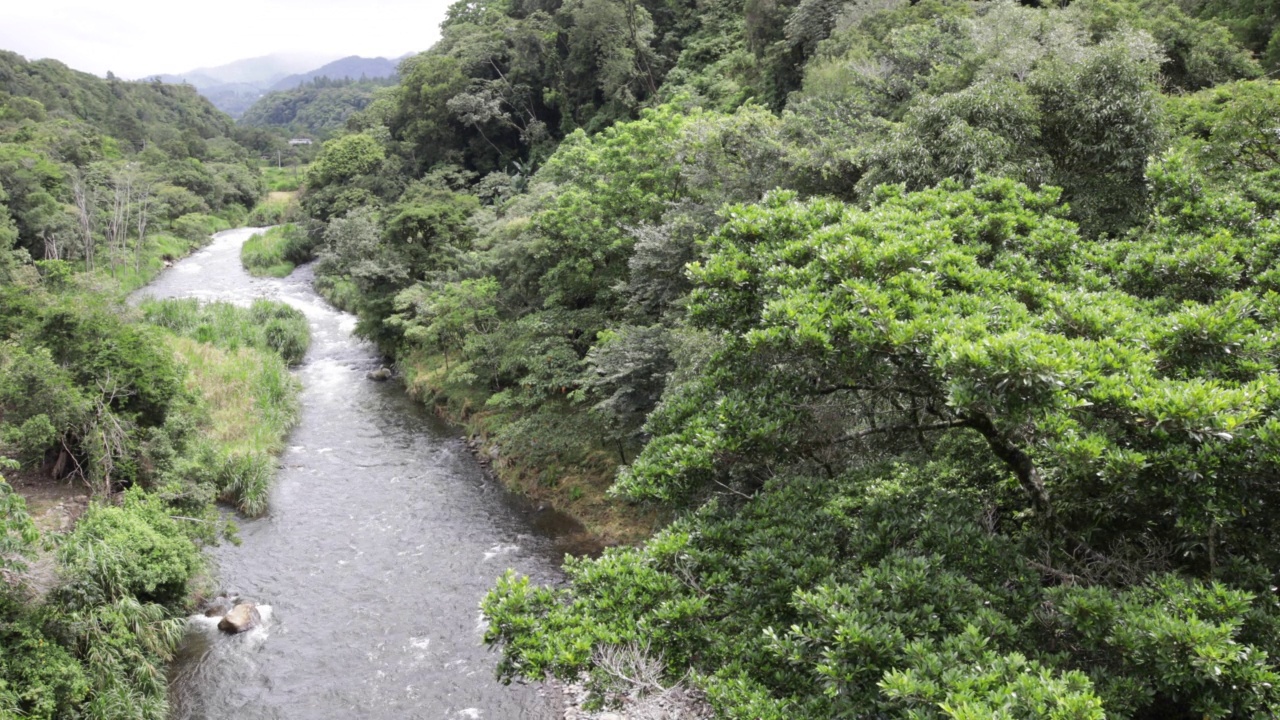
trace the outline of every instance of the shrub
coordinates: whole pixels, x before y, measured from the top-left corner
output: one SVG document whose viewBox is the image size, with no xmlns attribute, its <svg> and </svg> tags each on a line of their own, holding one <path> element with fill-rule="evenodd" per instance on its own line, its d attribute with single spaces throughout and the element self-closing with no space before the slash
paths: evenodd
<svg viewBox="0 0 1280 720">
<path fill-rule="evenodd" d="M 178 603 L 186 596 L 188 580 L 201 568 L 201 557 L 197 548 L 159 499 L 138 489 L 126 491 L 121 507 L 94 505 L 79 521 L 75 530 L 59 550 L 58 555 L 66 585 L 60 591 L 75 605 L 92 605 L 132 596 L 146 602 Z"/>
<path fill-rule="evenodd" d="M 89 685 L 82 667 L 75 657 L 42 627 L 47 618 L 22 606 L 8 591 L 0 593 L 0 648 L 5 649 L 0 654 L 0 717 L 39 720 L 58 720 L 77 716 L 77 709 L 89 694 Z"/>
</svg>

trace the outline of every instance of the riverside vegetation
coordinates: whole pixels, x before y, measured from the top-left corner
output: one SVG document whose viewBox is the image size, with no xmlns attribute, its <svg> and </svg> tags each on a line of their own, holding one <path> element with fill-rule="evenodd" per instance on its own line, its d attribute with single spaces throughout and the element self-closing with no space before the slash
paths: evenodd
<svg viewBox="0 0 1280 720">
<path fill-rule="evenodd" d="M 1280 713 L 1280 546 L 1277 542 L 1280 383 L 1277 284 L 1280 85 L 1262 76 L 1276 64 L 1272 11 L 1249 3 L 1083 0 L 1050 9 L 999 2 L 712 1 L 707 3 L 481 0 L 452 6 L 436 47 L 402 63 L 399 84 L 378 94 L 310 164 L 301 200 L 316 247 L 318 288 L 359 316 L 358 331 L 397 359 L 411 386 L 499 448 L 506 478 L 622 539 L 637 514 L 662 527 L 643 544 L 567 561 L 564 587 L 537 587 L 510 573 L 482 604 L 501 679 L 585 678 L 601 704 L 675 690 L 700 692 L 718 716 L 733 718 L 1266 718 Z"/>
<path fill-rule="evenodd" d="M 259 302 L 248 308 L 180 301 L 147 302 L 137 309 L 124 303 L 126 293 L 146 283 L 168 262 L 206 243 L 210 232 L 241 223 L 264 189 L 249 150 L 238 143 L 229 121 L 188 88 L 93 78 L 48 60 L 29 63 L 14 55 L 0 52 L 0 464 L 8 477 L 67 494 L 88 487 L 89 507 L 71 528 L 39 527 L 20 494 L 0 477 L 0 718 L 166 718 L 166 664 L 183 632 L 184 618 L 207 576 L 200 548 L 235 533 L 213 504 L 222 499 L 248 514 L 262 513 L 283 436 L 296 419 L 298 387 L 287 366 L 300 360 L 308 343 L 308 326 L 301 313 L 278 303 Z"/>
<path fill-rule="evenodd" d="M 304 231 L 295 224 L 290 223 L 270 228 L 261 233 L 256 233 L 246 241 L 241 250 L 241 258 L 243 266 L 252 276 L 286 277 L 294 270 L 297 264 L 310 259 L 314 244 Z M 254 215 L 259 212 L 256 208 Z"/>
<path fill-rule="evenodd" d="M 358 316 L 358 331 L 400 362 L 412 388 L 488 437 L 509 479 L 624 540 L 661 525 L 645 543 L 566 562 L 567 584 L 542 588 L 509 573 L 481 605 L 503 679 L 584 678 L 599 703 L 699 693 L 721 718 L 1268 718 L 1280 713 L 1277 478 L 1280 449 L 1279 247 L 1280 85 L 1263 77 L 1277 66 L 1275 13 L 1263 4 L 1151 0 L 1083 0 L 1053 8 L 949 0 L 632 2 L 627 0 L 481 0 L 452 6 L 436 47 L 409 60 L 308 166 L 298 253 L 317 255 L 317 287 Z M 0 181 L 7 193 L 3 352 L 14 380 L 0 399 L 6 453 L 20 463 L 77 466 L 101 497 L 123 490 L 118 503 L 95 505 L 57 550 L 63 581 L 40 603 L 5 594 L 0 709 L 32 716 L 158 717 L 164 713 L 161 665 L 213 522 L 208 503 L 220 495 L 249 508 L 262 485 L 244 448 L 269 453 L 271 433 L 234 436 L 191 429 L 246 410 L 199 388 L 234 380 L 279 398 L 284 375 L 252 380 L 242 346 L 209 348 L 201 337 L 287 349 L 297 338 L 209 330 L 232 310 L 184 305 L 138 310 L 178 333 L 113 312 L 102 291 L 152 255 L 151 224 L 189 236 L 242 215 L 263 190 L 245 154 L 273 141 L 263 130 L 232 129 L 190 95 L 149 84 L 94 81 L 57 65 L 3 56 Z M 11 567 L 36 538 L 18 498 L 0 484 L 4 556 Z M 137 197 L 117 169 L 136 162 L 171 204 L 136 230 Z M 287 407 L 262 415 L 287 425 Z"/>
</svg>

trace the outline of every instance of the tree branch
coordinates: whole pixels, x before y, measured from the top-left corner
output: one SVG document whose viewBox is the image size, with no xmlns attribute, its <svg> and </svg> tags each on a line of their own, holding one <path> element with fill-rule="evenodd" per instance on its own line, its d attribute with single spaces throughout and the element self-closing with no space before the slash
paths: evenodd
<svg viewBox="0 0 1280 720">
<path fill-rule="evenodd" d="M 902 431 L 909 432 L 927 432 L 969 426 L 969 421 L 964 419 L 925 424 L 917 424 L 913 423 L 867 428 L 846 434 L 835 442 L 846 442 L 877 434 Z"/>
<path fill-rule="evenodd" d="M 1029 455 L 999 432 L 989 417 L 981 413 L 973 413 L 965 415 L 964 424 L 972 428 L 982 435 L 996 456 L 1000 459 L 1012 470 L 1037 511 L 1051 524 L 1056 520 L 1048 492 L 1040 475 Z"/>
</svg>

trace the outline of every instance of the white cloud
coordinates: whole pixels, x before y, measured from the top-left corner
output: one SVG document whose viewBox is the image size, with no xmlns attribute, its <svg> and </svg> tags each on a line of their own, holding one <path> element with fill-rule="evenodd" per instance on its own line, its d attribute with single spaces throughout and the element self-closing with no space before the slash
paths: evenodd
<svg viewBox="0 0 1280 720">
<path fill-rule="evenodd" d="M 125 78 L 180 72 L 278 52 L 301 53 L 339 57 L 349 55 L 394 57 L 427 49 L 436 39 L 450 0 L 311 0 L 228 0 L 198 5 L 180 0 L 161 3 L 149 0 L 0 0 L 0 49 L 11 50 L 32 59 L 50 57 L 61 61 L 74 68 L 102 75 L 109 70 Z"/>
</svg>

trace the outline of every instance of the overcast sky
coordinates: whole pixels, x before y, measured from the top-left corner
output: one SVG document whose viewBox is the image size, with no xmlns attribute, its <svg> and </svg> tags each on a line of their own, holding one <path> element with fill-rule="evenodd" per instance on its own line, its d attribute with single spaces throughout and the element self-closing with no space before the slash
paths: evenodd
<svg viewBox="0 0 1280 720">
<path fill-rule="evenodd" d="M 76 69 L 103 75 L 109 70 L 123 78 L 133 79 L 163 73 L 176 73 L 274 53 L 312 53 L 335 58 L 350 55 L 394 57 L 427 49 L 439 36 L 439 27 L 450 0 L 217 0 L 209 2 L 138 0 L 0 0 L 0 49 L 14 51 L 30 59 L 55 58 Z"/>
</svg>

